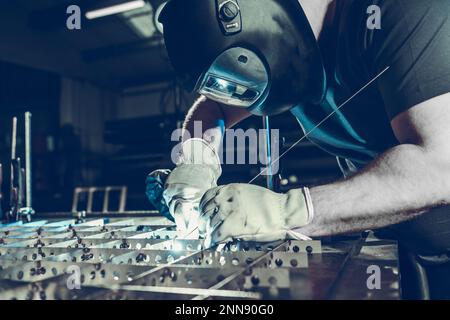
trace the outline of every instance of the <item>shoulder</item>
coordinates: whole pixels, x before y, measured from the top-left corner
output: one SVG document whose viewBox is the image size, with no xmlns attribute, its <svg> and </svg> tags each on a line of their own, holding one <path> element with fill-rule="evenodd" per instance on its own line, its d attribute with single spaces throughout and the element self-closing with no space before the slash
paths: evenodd
<svg viewBox="0 0 450 320">
<path fill-rule="evenodd" d="M 367 13 L 367 23 L 364 33 L 364 47 L 365 55 L 369 61 L 379 65 L 386 65 L 407 52 L 412 59 L 418 58 L 425 48 L 432 42 L 436 43 L 441 42 L 440 46 L 444 45 L 444 40 L 449 40 L 450 32 L 450 1 L 445 0 L 370 0 L 365 2 L 366 5 L 373 5 L 379 8 L 378 12 Z M 374 29 L 370 23 L 371 18 L 370 14 L 379 14 L 379 24 Z"/>
</svg>

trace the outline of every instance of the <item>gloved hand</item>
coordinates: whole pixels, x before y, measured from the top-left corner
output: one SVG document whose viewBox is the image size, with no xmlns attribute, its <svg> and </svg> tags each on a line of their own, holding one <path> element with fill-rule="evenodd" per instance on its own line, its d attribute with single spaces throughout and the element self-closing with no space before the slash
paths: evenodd
<svg viewBox="0 0 450 320">
<path fill-rule="evenodd" d="M 170 214 L 169 209 L 163 197 L 164 187 L 165 182 L 171 171 L 167 169 L 163 169 L 159 170 L 155 170 L 147 176 L 146 183 L 146 195 L 148 199 L 151 203 L 159 212 L 159 213 L 173 222 L 175 221 L 173 216 Z"/>
<path fill-rule="evenodd" d="M 311 223 L 313 216 L 313 209 L 308 188 L 292 190 L 285 194 L 275 193 L 268 189 L 253 185 L 245 184 L 232 184 L 230 185 L 217 187 L 210 190 L 203 196 L 200 205 L 201 216 L 200 231 L 205 232 L 207 236 L 205 245 L 208 247 L 215 244 L 237 240 L 267 242 L 291 238 L 303 240 L 310 239 L 293 230 Z"/>
<path fill-rule="evenodd" d="M 221 174 L 220 160 L 213 148 L 211 148 L 207 142 L 201 139 L 189 139 L 183 143 L 180 152 L 177 166 L 168 177 L 165 183 L 163 197 L 176 224 L 181 237 L 186 236 L 193 238 L 198 237 L 198 225 L 199 211 L 198 209 L 200 200 L 206 191 L 217 186 L 217 181 Z"/>
</svg>

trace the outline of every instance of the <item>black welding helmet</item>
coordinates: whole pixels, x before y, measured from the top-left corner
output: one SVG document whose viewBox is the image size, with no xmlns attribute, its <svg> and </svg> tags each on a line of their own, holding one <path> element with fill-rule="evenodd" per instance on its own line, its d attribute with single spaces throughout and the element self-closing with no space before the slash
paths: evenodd
<svg viewBox="0 0 450 320">
<path fill-rule="evenodd" d="M 322 100 L 326 90 L 326 79 L 320 52 L 315 37 L 303 10 L 297 0 L 170 0 L 161 13 L 160 20 L 164 27 L 164 38 L 169 57 L 177 75 L 189 91 L 195 91 L 219 103 L 248 109 L 251 113 L 259 115 L 272 115 L 286 111 L 301 103 L 317 104 Z"/>
</svg>

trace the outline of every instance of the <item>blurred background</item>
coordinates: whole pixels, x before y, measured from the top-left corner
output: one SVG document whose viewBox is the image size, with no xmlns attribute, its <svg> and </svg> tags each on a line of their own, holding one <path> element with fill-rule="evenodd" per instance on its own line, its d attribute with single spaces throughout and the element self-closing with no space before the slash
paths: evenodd
<svg viewBox="0 0 450 320">
<path fill-rule="evenodd" d="M 23 153 L 23 113 L 30 110 L 33 115 L 33 171 L 34 209 L 43 212 L 71 211 L 73 188 L 83 186 L 126 186 L 128 190 L 126 210 L 146 210 L 153 209 L 145 197 L 145 178 L 148 173 L 158 168 L 171 168 L 170 151 L 173 144 L 170 140 L 171 132 L 181 125 L 185 113 L 197 96 L 180 89 L 173 74 L 164 46 L 162 31 L 156 19 L 164 0 L 133 1 L 121 0 L 64 1 L 60 0 L 16 0 L 0 2 L 0 161 L 6 169 L 9 165 L 11 134 L 11 120 L 14 115 L 19 117 L 18 151 Z M 281 188 L 286 189 L 306 184 L 316 184 L 340 177 L 340 172 L 335 159 L 305 140 L 294 148 L 281 162 L 283 178 Z M 301 129 L 293 117 L 288 113 L 272 119 L 272 128 L 279 129 L 284 141 L 281 152 L 290 146 L 302 136 Z M 226 165 L 220 183 L 247 182 L 259 172 L 261 166 Z M 68 30 L 67 24 L 69 5 L 77 5 L 81 10 L 81 29 Z M 262 128 L 262 118 L 253 117 L 238 127 L 244 128 Z M 8 194 L 8 180 L 4 172 L 3 195 Z M 121 11 L 113 13 L 107 10 L 125 4 Z M 88 12 L 101 14 L 87 17 Z"/>
</svg>

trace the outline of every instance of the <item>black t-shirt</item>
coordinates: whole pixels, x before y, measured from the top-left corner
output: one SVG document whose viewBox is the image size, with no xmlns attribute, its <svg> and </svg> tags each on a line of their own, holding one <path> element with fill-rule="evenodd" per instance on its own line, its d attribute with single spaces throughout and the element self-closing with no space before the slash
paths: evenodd
<svg viewBox="0 0 450 320">
<path fill-rule="evenodd" d="M 337 156 L 348 160 L 357 167 L 362 167 L 386 150 L 399 144 L 392 130 L 390 122 L 397 115 L 429 99 L 450 92 L 450 0 L 340 0 L 338 3 L 335 33 L 329 34 L 326 43 L 335 43 L 329 48 L 322 47 L 328 82 L 328 91 L 325 100 L 319 105 L 300 105 L 292 110 L 306 133 L 312 130 L 329 114 L 336 110 L 335 115 L 309 134 L 309 139 L 323 149 Z M 450 249 L 450 208 L 443 208 L 428 212 L 416 219 L 386 229 L 413 251 L 425 255 L 439 254 Z M 381 29 L 367 29 L 367 8 L 372 5 L 377 5 L 381 10 Z M 387 71 L 341 109 L 337 111 L 337 107 L 363 87 L 388 66 Z"/>
<path fill-rule="evenodd" d="M 324 118 L 386 68 L 390 68 L 373 83 L 339 110 L 328 120 L 309 134 L 309 139 L 323 149 L 337 156 L 351 160 L 357 166 L 362 167 L 381 153 L 398 144 L 391 127 L 390 122 L 394 117 L 416 105 L 437 96 L 450 92 L 450 0 L 339 0 L 336 20 L 333 48 L 322 48 L 326 69 L 328 84 L 326 99 L 319 105 L 300 105 L 291 110 L 307 133 Z M 370 5 L 377 5 L 381 10 L 381 29 L 371 29 L 366 26 L 370 15 L 366 12 Z"/>
</svg>

